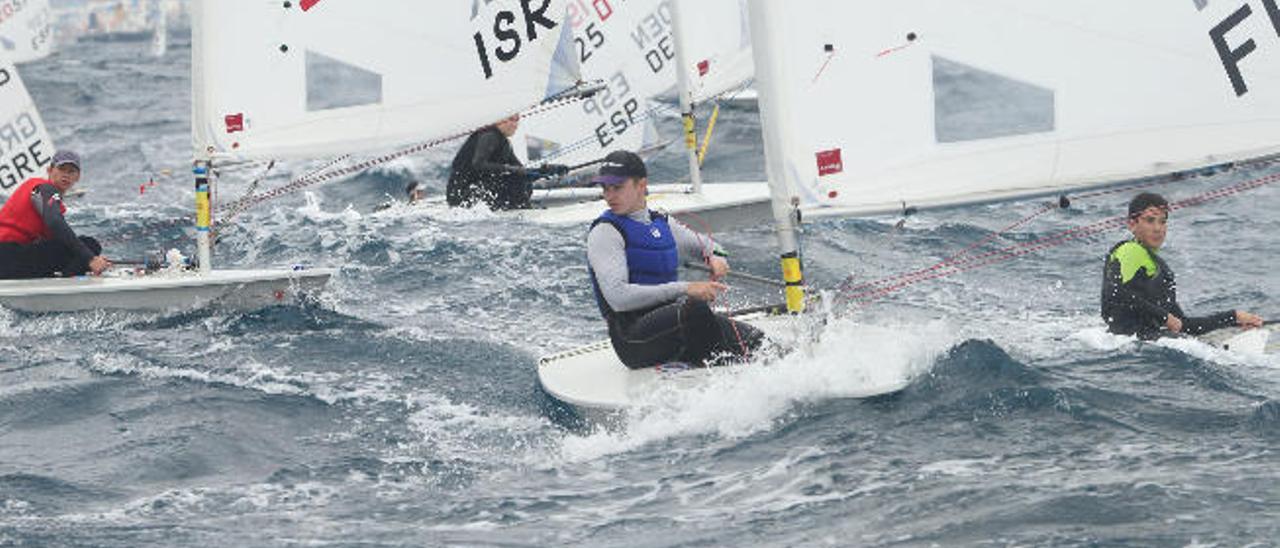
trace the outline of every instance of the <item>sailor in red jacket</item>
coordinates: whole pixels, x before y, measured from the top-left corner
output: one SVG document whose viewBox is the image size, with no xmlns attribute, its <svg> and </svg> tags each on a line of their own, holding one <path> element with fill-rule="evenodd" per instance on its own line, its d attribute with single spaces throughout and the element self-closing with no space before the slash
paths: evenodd
<svg viewBox="0 0 1280 548">
<path fill-rule="evenodd" d="M 17 187 L 0 210 L 0 279 L 19 279 L 80 275 L 90 272 L 97 276 L 112 265 L 102 254 L 100 244 L 91 237 L 77 237 L 64 218 L 66 208 L 62 201 L 62 195 L 80 180 L 80 158 L 75 152 L 63 150 L 56 152 L 48 169 L 48 178 L 32 178 Z"/>
</svg>

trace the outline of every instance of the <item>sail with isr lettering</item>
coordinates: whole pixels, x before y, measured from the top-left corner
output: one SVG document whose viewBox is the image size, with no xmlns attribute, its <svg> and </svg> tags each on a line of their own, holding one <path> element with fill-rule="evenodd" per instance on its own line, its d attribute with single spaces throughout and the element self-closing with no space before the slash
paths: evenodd
<svg viewBox="0 0 1280 548">
<path fill-rule="evenodd" d="M 196 156 L 247 159 L 305 157 L 377 150 L 458 135 L 530 107 L 577 81 L 576 75 L 563 73 L 565 60 L 566 0 L 508 0 L 428 2 L 417 0 L 264 2 L 255 0 L 197 0 L 193 6 L 193 137 Z"/>
</svg>

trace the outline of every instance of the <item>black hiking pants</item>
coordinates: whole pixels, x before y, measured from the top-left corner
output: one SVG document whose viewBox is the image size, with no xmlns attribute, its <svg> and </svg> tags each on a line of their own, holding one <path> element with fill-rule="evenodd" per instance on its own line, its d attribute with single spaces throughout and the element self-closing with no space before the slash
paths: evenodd
<svg viewBox="0 0 1280 548">
<path fill-rule="evenodd" d="M 88 261 L 83 260 L 68 246 L 58 241 L 46 240 L 30 244 L 23 244 L 8 242 L 0 243 L 0 279 L 28 279 L 54 277 L 58 275 L 67 276 L 76 276 L 88 273 Z M 96 256 L 101 254 L 102 247 L 93 237 L 78 237 Z"/>
<path fill-rule="evenodd" d="M 721 360 L 746 357 L 760 346 L 765 338 L 759 330 L 745 323 L 735 321 L 722 314 L 714 313 L 707 302 L 687 298 L 646 311 L 614 314 L 609 323 L 610 338 L 617 354 L 624 364 L 631 368 L 650 367 L 670 362 L 684 362 L 694 366 L 713 365 Z"/>
</svg>

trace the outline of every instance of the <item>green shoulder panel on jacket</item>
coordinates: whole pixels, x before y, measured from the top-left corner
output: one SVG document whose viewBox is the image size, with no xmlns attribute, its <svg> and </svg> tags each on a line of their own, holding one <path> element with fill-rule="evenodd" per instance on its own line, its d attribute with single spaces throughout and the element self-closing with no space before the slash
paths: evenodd
<svg viewBox="0 0 1280 548">
<path fill-rule="evenodd" d="M 1120 263 L 1121 283 L 1129 283 L 1140 269 L 1145 269 L 1148 278 L 1156 277 L 1158 271 L 1158 267 L 1150 252 L 1143 246 L 1135 241 L 1129 241 L 1116 248 L 1110 257 Z"/>
</svg>

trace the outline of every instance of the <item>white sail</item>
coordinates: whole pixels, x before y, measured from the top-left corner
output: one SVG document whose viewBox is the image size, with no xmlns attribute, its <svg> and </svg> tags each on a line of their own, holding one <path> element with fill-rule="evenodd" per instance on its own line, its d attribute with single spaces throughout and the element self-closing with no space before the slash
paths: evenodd
<svg viewBox="0 0 1280 548">
<path fill-rule="evenodd" d="M 614 150 L 639 150 L 656 142 L 653 123 L 664 107 L 652 99 L 675 84 L 674 53 L 670 9 L 664 0 L 630 0 L 623 2 L 572 0 L 568 4 L 568 23 L 572 31 L 567 37 L 573 59 L 583 80 L 604 85 L 596 94 L 578 103 L 527 118 L 522 124 L 530 157 L 565 164 L 576 164 L 597 159 Z"/>
<path fill-rule="evenodd" d="M 196 0 L 193 6 L 193 138 L 197 157 L 281 158 L 376 150 L 458 134 L 497 120 L 541 101 L 576 78 L 557 72 L 557 55 L 565 32 L 566 0 L 481 0 L 441 2 L 414 0 L 381 0 L 375 3 L 328 0 L 265 2 L 254 0 Z"/>
<path fill-rule="evenodd" d="M 0 55 L 0 137 L 0 183 L 0 197 L 8 196 L 14 188 L 30 177 L 43 176 L 54 152 L 54 147 L 34 103 L 13 64 L 4 61 Z"/>
<path fill-rule="evenodd" d="M 48 0 L 0 1 L 0 56 L 14 63 L 24 63 L 44 58 L 52 52 L 53 36 L 51 29 L 52 14 Z"/>
<path fill-rule="evenodd" d="M 681 2 L 680 15 L 684 22 L 681 43 L 688 65 L 684 68 L 689 72 L 690 91 L 695 102 L 703 102 L 732 90 L 740 88 L 754 76 L 750 31 L 745 0 L 695 0 Z"/>
<path fill-rule="evenodd" d="M 867 3 L 830 0 L 798 0 L 777 11 L 764 28 L 773 35 L 781 111 L 787 113 L 783 127 L 788 189 L 816 213 L 855 214 L 1013 198 L 1165 173 L 1280 151 L 1280 70 L 1280 45 L 1269 13 L 1253 3 L 1077 0 L 1073 1 L 921 0 Z"/>
<path fill-rule="evenodd" d="M 575 107 L 533 118 L 526 122 L 530 148 L 559 151 L 550 157 L 556 162 L 571 164 L 597 159 L 614 150 L 638 150 L 658 143 L 654 125 L 669 109 L 655 98 L 666 95 L 677 85 L 677 46 L 685 49 L 693 101 L 703 101 L 740 86 L 753 76 L 749 32 L 742 0 L 692 0 L 680 2 L 683 31 L 678 39 L 673 35 L 675 23 L 670 0 L 595 1 L 573 0 L 569 4 L 569 20 L 573 28 L 573 47 L 584 79 L 601 81 L 606 87 L 596 96 Z"/>
<path fill-rule="evenodd" d="M 157 0 L 152 7 L 152 25 L 153 32 L 151 46 L 151 54 L 156 57 L 162 57 L 167 53 L 168 45 L 168 12 L 166 3 L 162 0 Z"/>
</svg>

